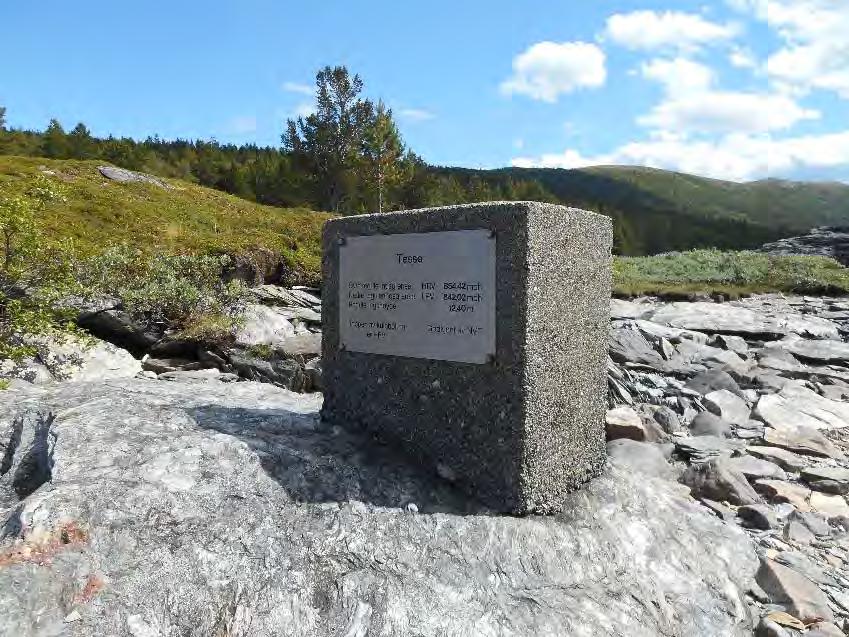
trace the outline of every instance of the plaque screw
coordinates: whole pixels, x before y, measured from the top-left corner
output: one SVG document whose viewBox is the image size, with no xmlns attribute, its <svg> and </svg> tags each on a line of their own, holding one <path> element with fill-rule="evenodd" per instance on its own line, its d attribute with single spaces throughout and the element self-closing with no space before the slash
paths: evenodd
<svg viewBox="0 0 849 637">
<path fill-rule="evenodd" d="M 496 231 L 494 230 L 490 230 L 489 234 L 489 238 L 494 239 L 496 238 Z"/>
<path fill-rule="evenodd" d="M 494 365 L 496 361 L 496 357 L 495 354 L 488 354 L 486 360 L 488 365 Z"/>
<path fill-rule="evenodd" d="M 344 351 L 347 349 L 345 344 L 344 343 L 340 343 L 339 345 L 339 349 L 340 351 Z"/>
<path fill-rule="evenodd" d="M 341 246 L 346 244 L 346 237 L 339 237 L 337 240 L 337 244 Z"/>
</svg>

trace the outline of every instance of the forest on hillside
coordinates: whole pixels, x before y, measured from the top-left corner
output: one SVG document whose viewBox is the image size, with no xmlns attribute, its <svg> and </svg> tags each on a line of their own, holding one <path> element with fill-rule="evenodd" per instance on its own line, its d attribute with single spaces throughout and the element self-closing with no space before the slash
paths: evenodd
<svg viewBox="0 0 849 637">
<path fill-rule="evenodd" d="M 733 203 L 720 211 L 710 205 L 710 193 L 698 201 L 657 195 L 632 178 L 621 179 L 619 173 L 599 174 L 582 171 L 526 171 L 515 169 L 484 171 L 430 166 L 405 144 L 392 113 L 383 102 L 363 97 L 363 81 L 344 67 L 325 67 L 316 75 L 315 113 L 289 120 L 278 148 L 249 144 L 237 145 L 201 140 L 166 140 L 153 135 L 144 140 L 93 136 L 84 122 L 67 131 L 55 118 L 40 132 L 6 127 L 3 110 L 0 106 L 0 155 L 105 161 L 125 168 L 178 179 L 221 190 L 253 202 L 279 207 L 302 207 L 344 215 L 485 201 L 534 200 L 577 206 L 613 217 L 617 254 L 639 255 L 700 247 L 751 248 L 792 233 L 788 225 L 776 224 Z"/>
</svg>

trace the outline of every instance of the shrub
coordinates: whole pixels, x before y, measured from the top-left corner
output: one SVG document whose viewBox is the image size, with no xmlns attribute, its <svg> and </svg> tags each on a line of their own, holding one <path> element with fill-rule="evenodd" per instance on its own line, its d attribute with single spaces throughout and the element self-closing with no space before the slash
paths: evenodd
<svg viewBox="0 0 849 637">
<path fill-rule="evenodd" d="M 739 293 L 762 292 L 813 293 L 849 293 L 849 271 L 833 259 L 814 256 L 777 256 L 752 252 L 725 252 L 713 249 L 704 249 L 685 252 L 676 252 L 647 257 L 620 257 L 614 260 L 614 289 L 618 292 L 628 294 L 676 292 L 724 292 Z"/>
<path fill-rule="evenodd" d="M 85 294 L 90 297 L 107 296 L 120 300 L 123 308 L 136 319 L 148 323 L 160 323 L 181 329 L 199 331 L 205 319 L 206 329 L 221 330 L 224 319 L 237 317 L 244 302 L 247 287 L 240 281 L 225 281 L 222 275 L 231 262 L 228 256 L 161 255 L 150 256 L 126 246 L 110 247 L 100 255 L 82 261 L 76 269 L 76 278 Z"/>
<path fill-rule="evenodd" d="M 40 226 L 40 214 L 47 205 L 64 199 L 62 185 L 38 174 L 23 190 L 12 190 L 8 184 L 0 183 L 0 358 L 18 359 L 34 355 L 35 349 L 28 341 L 28 337 L 48 335 L 59 341 L 76 331 L 66 315 L 54 308 L 54 301 L 74 287 L 70 269 L 69 243 L 52 241 L 45 237 Z"/>
</svg>

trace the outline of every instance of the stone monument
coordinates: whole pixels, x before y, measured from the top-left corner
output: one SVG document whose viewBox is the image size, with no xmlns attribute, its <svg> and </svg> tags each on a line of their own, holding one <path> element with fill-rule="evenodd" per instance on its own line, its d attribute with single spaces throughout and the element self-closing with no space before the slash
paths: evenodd
<svg viewBox="0 0 849 637">
<path fill-rule="evenodd" d="M 359 427 L 399 447 L 495 510 L 516 513 L 558 511 L 565 494 L 597 474 L 605 460 L 606 365 L 610 300 L 612 225 L 608 217 L 581 210 L 531 201 L 479 204 L 339 218 L 326 222 L 323 232 L 323 374 L 325 389 L 323 419 L 348 427 Z"/>
</svg>

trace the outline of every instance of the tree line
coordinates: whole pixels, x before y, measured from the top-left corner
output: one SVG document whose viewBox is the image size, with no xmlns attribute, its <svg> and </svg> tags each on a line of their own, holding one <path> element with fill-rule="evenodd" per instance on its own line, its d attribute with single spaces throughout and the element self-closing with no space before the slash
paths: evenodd
<svg viewBox="0 0 849 637">
<path fill-rule="evenodd" d="M 83 122 L 67 132 L 56 118 L 51 120 L 44 131 L 6 129 L 4 108 L 0 106 L 0 154 L 46 157 L 60 159 L 103 160 L 125 168 L 190 181 L 261 203 L 281 207 L 304 207 L 344 214 L 355 214 L 479 201 L 531 199 L 554 202 L 558 200 L 536 180 L 522 180 L 509 177 L 487 178 L 472 174 L 448 174 L 435 170 L 405 144 L 388 105 L 363 97 L 363 79 L 340 66 L 322 68 L 316 76 L 315 113 L 288 121 L 278 148 L 247 144 L 239 145 L 197 140 L 164 140 L 155 135 L 142 141 L 121 137 L 96 138 Z"/>
</svg>

